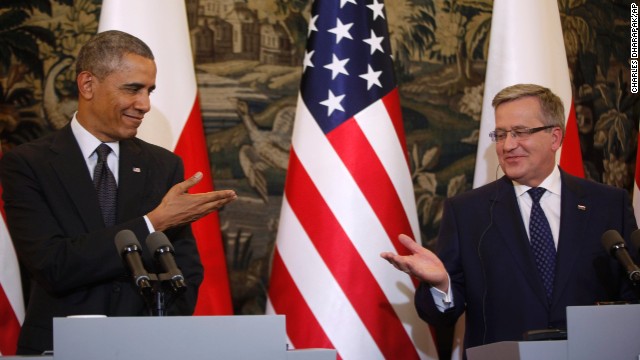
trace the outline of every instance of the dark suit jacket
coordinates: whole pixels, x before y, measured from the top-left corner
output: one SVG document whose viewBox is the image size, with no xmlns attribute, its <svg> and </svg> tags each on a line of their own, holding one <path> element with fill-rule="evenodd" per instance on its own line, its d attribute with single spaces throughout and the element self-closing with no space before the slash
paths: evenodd
<svg viewBox="0 0 640 360">
<path fill-rule="evenodd" d="M 450 276 L 455 307 L 443 313 L 436 309 L 428 284 L 421 284 L 417 290 L 415 302 L 419 315 L 432 325 L 451 324 L 466 310 L 465 348 L 501 341 L 522 340 L 524 331 L 551 328 L 566 328 L 566 307 L 570 305 L 592 305 L 599 301 L 628 300 L 637 299 L 624 270 L 605 250 L 601 243 L 601 236 L 606 230 L 615 229 L 626 239 L 637 226 L 627 191 L 571 176 L 561 171 L 562 184 L 560 229 L 553 300 L 548 304 L 542 282 L 536 268 L 512 183 L 506 176 L 485 186 L 446 200 L 438 242 L 437 252 Z"/>
<path fill-rule="evenodd" d="M 119 176 L 116 225 L 108 229 L 104 226 L 95 190 L 85 161 L 69 125 L 63 129 L 30 143 L 19 146 L 4 155 L 0 168 L 8 227 L 20 261 L 26 267 L 32 280 L 26 316 L 19 339 L 18 352 L 22 354 L 37 353 L 52 349 L 52 318 L 78 314 L 103 314 L 109 316 L 125 316 L 148 315 L 147 308 L 127 272 L 114 243 L 116 233 L 124 229 L 133 230 L 142 245 L 146 270 L 155 273 L 161 272 L 154 263 L 144 241 L 149 233 L 143 216 L 156 207 L 171 186 L 183 180 L 183 169 L 181 160 L 169 151 L 137 139 L 120 141 Z M 168 309 L 169 314 L 189 315 L 193 312 L 203 271 L 190 225 L 165 232 L 175 248 L 177 263 L 185 275 L 189 291 Z"/>
</svg>

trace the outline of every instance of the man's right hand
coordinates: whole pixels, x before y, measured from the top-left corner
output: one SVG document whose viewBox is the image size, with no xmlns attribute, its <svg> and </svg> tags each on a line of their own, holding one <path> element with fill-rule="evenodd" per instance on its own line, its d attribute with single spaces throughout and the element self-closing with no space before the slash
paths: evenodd
<svg viewBox="0 0 640 360">
<path fill-rule="evenodd" d="M 193 222 L 233 201 L 238 198 L 234 190 L 225 190 L 194 194 L 189 194 L 187 191 L 202 180 L 202 173 L 198 172 L 186 180 L 173 186 L 163 198 L 160 204 L 154 209 L 147 216 L 156 231 L 163 231 L 167 229 Z"/>
<path fill-rule="evenodd" d="M 410 250 L 411 254 L 404 256 L 389 252 L 384 252 L 379 255 L 386 260 L 399 270 L 414 276 L 420 280 L 425 282 L 447 294 L 449 281 L 447 272 L 443 264 L 440 260 L 434 253 L 418 244 L 407 235 L 401 234 L 398 238 L 401 244 Z"/>
</svg>

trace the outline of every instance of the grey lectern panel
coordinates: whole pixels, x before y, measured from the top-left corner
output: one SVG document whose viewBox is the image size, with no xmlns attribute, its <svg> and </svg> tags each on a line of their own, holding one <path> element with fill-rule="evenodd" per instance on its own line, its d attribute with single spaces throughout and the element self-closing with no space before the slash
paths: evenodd
<svg viewBox="0 0 640 360">
<path fill-rule="evenodd" d="M 285 317 L 281 315 L 266 315 L 262 316 L 204 316 L 182 317 L 122 317 L 100 318 L 54 318 L 54 360 L 85 360 L 144 359 L 154 360 L 247 359 L 286 360 L 286 342 Z"/>
<path fill-rule="evenodd" d="M 640 357 L 640 305 L 633 305 L 574 306 L 567 307 L 568 337 L 569 346 L 568 351 L 568 360 L 601 359 L 623 359 L 636 360 Z"/>
<path fill-rule="evenodd" d="M 466 353 L 468 360 L 542 360 L 567 360 L 567 341 L 561 340 L 555 340 L 553 341 L 520 341 L 522 342 L 511 341 L 499 342 L 486 345 L 469 348 Z"/>
<path fill-rule="evenodd" d="M 288 350 L 286 356 L 286 360 L 337 360 L 337 351 L 332 349 L 300 349 L 298 350 Z"/>
</svg>

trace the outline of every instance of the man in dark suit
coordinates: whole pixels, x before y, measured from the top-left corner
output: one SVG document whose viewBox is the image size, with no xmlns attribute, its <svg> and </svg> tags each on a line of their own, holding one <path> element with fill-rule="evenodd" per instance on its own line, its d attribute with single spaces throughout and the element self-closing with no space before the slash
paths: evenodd
<svg viewBox="0 0 640 360">
<path fill-rule="evenodd" d="M 520 84 L 503 89 L 493 100 L 496 128 L 490 135 L 495 143 L 500 165 L 506 176 L 487 185 L 450 199 L 445 202 L 436 255 L 404 235 L 400 235 L 400 242 L 412 252 L 408 257 L 386 252 L 380 255 L 399 269 L 417 277 L 421 282 L 416 292 L 415 304 L 421 318 L 433 325 L 451 325 L 466 310 L 465 348 L 501 341 L 522 340 L 524 333 L 531 330 L 566 327 L 566 307 L 572 305 L 592 305 L 603 301 L 638 300 L 624 270 L 601 245 L 601 235 L 608 230 L 616 230 L 626 239 L 637 226 L 627 191 L 571 176 L 557 167 L 555 157 L 564 137 L 564 112 L 561 100 L 548 89 L 536 85 Z M 541 200 L 533 194 L 539 191 Z"/>
<path fill-rule="evenodd" d="M 188 195 L 187 190 L 200 181 L 202 175 L 198 173 L 184 181 L 182 162 L 177 156 L 166 150 L 135 138 L 137 129 L 150 107 L 150 95 L 155 86 L 156 68 L 152 51 L 140 40 L 119 30 L 99 33 L 80 50 L 76 65 L 79 96 L 78 110 L 69 125 L 36 141 L 19 146 L 4 155 L 0 168 L 8 227 L 21 263 L 26 267 L 32 280 L 27 310 L 18 345 L 18 354 L 38 354 L 52 349 L 52 318 L 79 314 L 101 314 L 109 316 L 135 316 L 149 314 L 144 301 L 128 274 L 114 243 L 115 234 L 124 229 L 130 229 L 141 241 L 154 231 L 164 231 L 174 246 L 176 262 L 183 272 L 188 290 L 167 309 L 168 314 L 189 315 L 193 313 L 203 270 L 189 223 L 235 200 L 236 194 L 230 190 Z M 113 185 L 112 208 L 104 207 L 98 196 L 97 172 L 100 162 L 96 149 L 105 147 L 109 170 L 100 171 Z M 142 249 L 145 266 L 151 273 L 160 273 L 147 249 Z"/>
</svg>

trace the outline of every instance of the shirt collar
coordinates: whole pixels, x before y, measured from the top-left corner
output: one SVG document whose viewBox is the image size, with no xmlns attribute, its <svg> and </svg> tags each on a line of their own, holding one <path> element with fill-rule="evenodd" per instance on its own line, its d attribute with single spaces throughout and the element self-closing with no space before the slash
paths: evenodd
<svg viewBox="0 0 640 360">
<path fill-rule="evenodd" d="M 561 175 L 558 166 L 554 166 L 552 173 L 547 176 L 538 187 L 543 187 L 549 192 L 557 195 L 561 195 Z M 516 181 L 512 181 L 515 189 L 516 194 L 518 197 L 526 193 L 532 187 L 525 185 L 521 184 Z"/>
<path fill-rule="evenodd" d="M 87 159 L 92 156 L 95 150 L 102 142 L 93 135 L 80 124 L 76 116 L 78 112 L 74 113 L 74 114 L 70 124 L 72 132 L 78 143 L 84 158 Z M 105 143 L 111 147 L 113 154 L 119 159 L 119 142 L 111 142 Z"/>
</svg>

